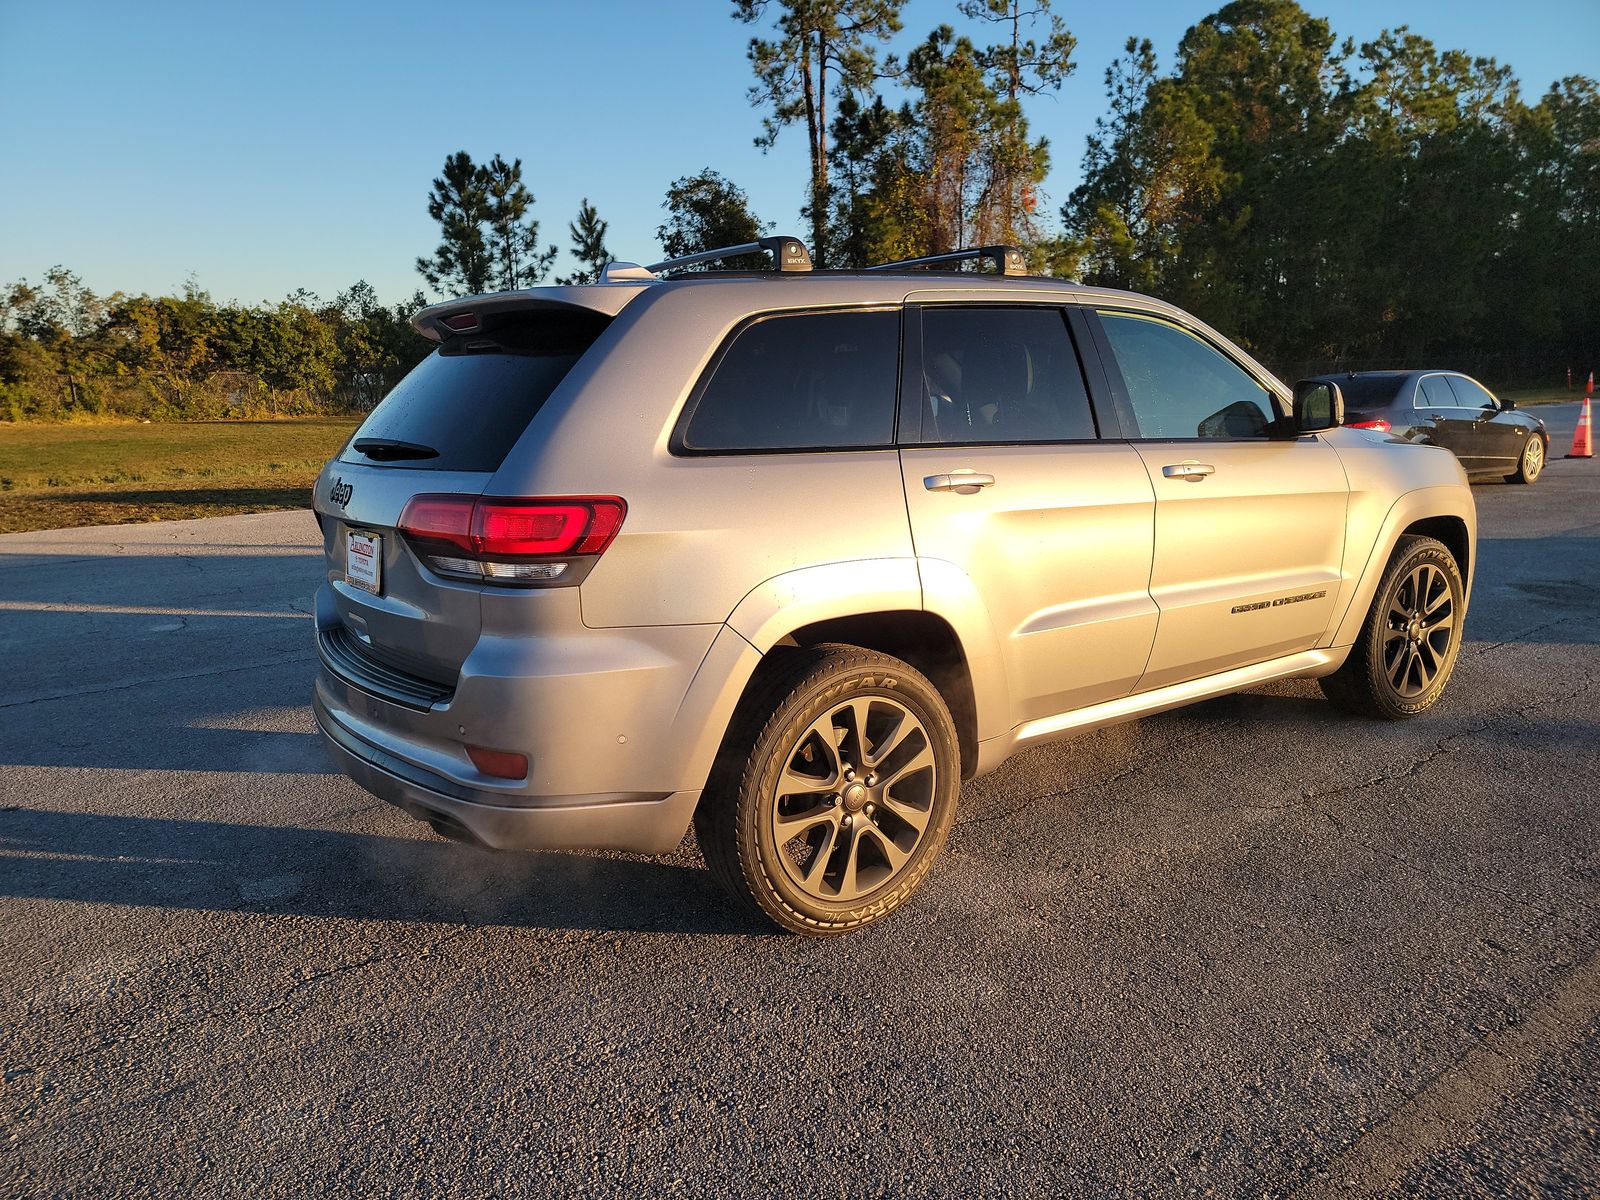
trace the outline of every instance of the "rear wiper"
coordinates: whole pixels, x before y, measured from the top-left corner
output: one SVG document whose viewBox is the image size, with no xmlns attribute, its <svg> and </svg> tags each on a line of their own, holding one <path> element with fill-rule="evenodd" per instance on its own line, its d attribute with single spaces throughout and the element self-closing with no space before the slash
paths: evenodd
<svg viewBox="0 0 1600 1200">
<path fill-rule="evenodd" d="M 439 452 L 432 447 L 418 443 L 400 440 L 368 437 L 355 439 L 352 443 L 352 448 L 371 458 L 381 461 L 388 461 L 408 459 L 424 459 L 438 457 Z"/>
</svg>

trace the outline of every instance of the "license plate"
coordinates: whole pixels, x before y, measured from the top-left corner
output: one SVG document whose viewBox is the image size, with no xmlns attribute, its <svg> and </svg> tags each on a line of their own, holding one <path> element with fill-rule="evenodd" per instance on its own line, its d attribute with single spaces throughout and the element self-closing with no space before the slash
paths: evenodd
<svg viewBox="0 0 1600 1200">
<path fill-rule="evenodd" d="M 380 593 L 381 584 L 382 540 L 380 535 L 359 530 L 347 530 L 345 579 L 348 584 L 376 595 Z"/>
</svg>

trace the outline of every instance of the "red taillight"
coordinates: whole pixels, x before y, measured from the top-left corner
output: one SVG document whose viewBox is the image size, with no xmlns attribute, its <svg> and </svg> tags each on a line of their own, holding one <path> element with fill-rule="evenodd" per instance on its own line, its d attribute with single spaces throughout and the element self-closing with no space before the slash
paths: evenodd
<svg viewBox="0 0 1600 1200">
<path fill-rule="evenodd" d="M 447 542 L 470 554 L 474 552 L 471 536 L 476 499 L 468 496 L 434 495 L 418 495 L 408 503 L 400 518 L 399 529 L 402 534 L 422 540 Z"/>
<path fill-rule="evenodd" d="M 491 749 L 467 744 L 466 751 L 474 766 L 484 775 L 511 780 L 520 780 L 526 778 L 528 771 L 528 758 L 525 754 Z"/>
<path fill-rule="evenodd" d="M 618 497 L 484 498 L 454 495 L 422 494 L 411 499 L 399 520 L 399 531 L 413 542 L 433 570 L 449 576 L 515 584 L 575 582 L 567 573 L 574 559 L 593 560 L 613 541 L 626 514 L 626 503 Z"/>
<path fill-rule="evenodd" d="M 468 312 L 444 318 L 441 323 L 454 332 L 470 332 L 478 329 L 480 322 L 478 314 Z"/>
<path fill-rule="evenodd" d="M 473 536 L 479 553 L 516 556 L 599 555 L 615 536 L 625 512 L 625 504 L 618 498 L 600 497 L 557 501 L 481 500 L 474 515 Z"/>
<path fill-rule="evenodd" d="M 1368 429 L 1389 433 L 1391 429 L 1391 423 L 1382 418 L 1367 421 L 1349 422 L 1345 426 L 1349 428 Z"/>
</svg>

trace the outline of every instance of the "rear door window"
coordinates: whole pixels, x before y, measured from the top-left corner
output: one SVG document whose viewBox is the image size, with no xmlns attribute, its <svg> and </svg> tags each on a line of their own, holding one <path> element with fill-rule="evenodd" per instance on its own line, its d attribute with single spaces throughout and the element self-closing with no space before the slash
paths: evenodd
<svg viewBox="0 0 1600 1200">
<path fill-rule="evenodd" d="M 785 314 L 759 319 L 737 332 L 702 386 L 681 436 L 680 447 L 688 451 L 725 452 L 882 447 L 892 444 L 899 369 L 900 312 L 881 310 Z"/>
<path fill-rule="evenodd" d="M 922 311 L 924 442 L 935 444 L 1000 443 L 1014 444 L 1095 439 L 1096 430 L 1081 369 L 1062 310 L 1049 307 L 989 307 L 927 306 Z"/>
<path fill-rule="evenodd" d="M 341 453 L 341 461 L 416 469 L 471 472 L 494 472 L 545 402 L 610 321 L 600 314 L 575 312 L 506 319 L 477 334 L 452 337 L 409 373 L 373 410 Z"/>
<path fill-rule="evenodd" d="M 1441 375 L 1429 375 L 1420 380 L 1420 395 L 1422 406 L 1429 408 L 1451 408 L 1464 406 L 1457 399 L 1445 377 Z"/>
<path fill-rule="evenodd" d="M 1140 439 L 1243 439 L 1265 437 L 1277 413 L 1270 393 L 1245 370 L 1200 337 L 1164 319 L 1129 312 L 1102 311 L 1098 314 L 1122 378 Z"/>
</svg>

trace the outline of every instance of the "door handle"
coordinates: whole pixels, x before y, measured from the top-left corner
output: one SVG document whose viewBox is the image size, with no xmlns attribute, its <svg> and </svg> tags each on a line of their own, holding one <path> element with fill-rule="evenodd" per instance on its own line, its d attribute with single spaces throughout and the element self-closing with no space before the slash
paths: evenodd
<svg viewBox="0 0 1600 1200">
<path fill-rule="evenodd" d="M 963 495 L 974 494 L 983 488 L 993 486 L 996 481 L 992 474 L 977 472 L 964 468 L 948 473 L 929 475 L 924 478 L 924 487 L 930 491 L 948 491 Z"/>
<path fill-rule="evenodd" d="M 1198 482 L 1204 477 L 1214 474 L 1215 470 L 1214 465 L 1199 463 L 1191 460 L 1180 464 L 1167 465 L 1162 468 L 1162 474 L 1168 478 L 1182 478 L 1192 482 Z"/>
</svg>

